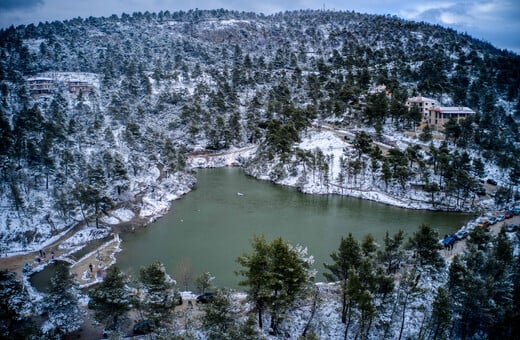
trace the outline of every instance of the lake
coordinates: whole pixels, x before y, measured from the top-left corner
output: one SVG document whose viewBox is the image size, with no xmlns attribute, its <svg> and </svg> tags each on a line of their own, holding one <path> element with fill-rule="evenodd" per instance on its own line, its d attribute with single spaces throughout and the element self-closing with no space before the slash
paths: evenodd
<svg viewBox="0 0 520 340">
<path fill-rule="evenodd" d="M 258 180 L 248 176 L 239 168 L 197 169 L 197 185 L 194 190 L 182 198 L 173 202 L 171 211 L 159 220 L 143 229 L 121 235 L 123 251 L 117 255 L 118 265 L 126 272 L 136 277 L 140 267 L 159 261 L 164 263 L 169 273 L 180 283 L 181 276 L 194 278 L 202 272 L 209 271 L 215 276 L 214 284 L 219 287 L 237 288 L 239 278 L 233 272 L 239 268 L 235 261 L 238 256 L 251 251 L 250 240 L 256 235 L 264 235 L 268 241 L 280 237 L 294 245 L 299 244 L 306 246 L 315 259 L 314 267 L 319 273 L 318 280 L 322 280 L 323 262 L 330 262 L 330 253 L 336 251 L 341 237 L 351 233 L 359 239 L 370 232 L 378 241 L 382 241 L 386 231 L 393 234 L 402 228 L 410 237 L 423 222 L 433 227 L 442 235 L 453 232 L 471 218 L 466 214 L 402 209 L 365 200 L 335 195 L 306 195 L 293 189 Z M 179 285 L 181 289 L 195 289 L 194 283 L 186 287 Z"/>
</svg>

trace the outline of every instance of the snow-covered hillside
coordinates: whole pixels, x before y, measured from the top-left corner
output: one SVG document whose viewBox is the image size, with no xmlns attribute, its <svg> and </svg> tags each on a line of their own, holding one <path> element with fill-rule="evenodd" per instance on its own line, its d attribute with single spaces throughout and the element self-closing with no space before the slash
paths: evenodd
<svg viewBox="0 0 520 340">
<path fill-rule="evenodd" d="M 519 134 L 511 109 L 517 99 L 512 90 L 518 82 L 508 70 L 515 67 L 516 56 L 501 52 L 486 44 L 446 29 L 384 17 L 339 12 L 301 11 L 270 16 L 222 11 L 192 11 L 185 13 L 136 13 L 131 16 L 79 19 L 63 23 L 57 22 L 0 31 L 0 50 L 5 57 L 0 65 L 2 146 L 0 153 L 3 180 L 0 193 L 1 243 L 3 255 L 27 252 L 47 246 L 73 227 L 82 223 L 96 224 L 112 210 L 127 206 L 144 224 L 165 212 L 172 200 L 187 192 L 193 181 L 188 168 L 204 166 L 243 165 L 255 177 L 297 187 L 308 193 L 335 193 L 375 200 L 399 206 L 425 209 L 480 210 L 475 194 L 481 188 L 464 178 L 494 178 L 504 191 L 496 190 L 502 206 L 517 188 L 518 163 L 508 161 Z M 446 161 L 435 157 L 445 151 L 436 137 L 430 142 L 404 136 L 406 130 L 416 130 L 418 124 L 403 105 L 405 98 L 419 91 L 447 102 L 464 104 L 481 113 L 464 131 L 450 134 Z M 367 132 L 384 153 L 380 157 L 355 148 L 352 141 L 361 130 Z M 410 162 L 409 171 L 386 154 L 392 148 L 399 149 Z M 228 154 L 219 158 L 196 157 L 197 150 Z M 234 150 L 249 150 L 235 162 L 228 161 Z M 464 173 L 449 175 L 462 161 Z M 406 148 L 417 144 L 424 150 L 416 154 Z M 389 175 L 385 158 L 394 162 Z M 500 75 L 490 81 L 483 76 L 490 73 Z M 326 121 L 330 130 L 315 130 Z M 494 68 L 486 67 L 493 60 L 500 60 Z M 438 46 L 432 56 L 431 45 Z"/>
</svg>

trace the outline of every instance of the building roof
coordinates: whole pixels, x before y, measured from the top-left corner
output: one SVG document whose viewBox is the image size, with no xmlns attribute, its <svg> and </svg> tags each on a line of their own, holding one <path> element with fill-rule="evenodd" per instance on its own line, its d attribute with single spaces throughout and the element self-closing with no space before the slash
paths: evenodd
<svg viewBox="0 0 520 340">
<path fill-rule="evenodd" d="M 433 110 L 440 112 L 444 114 L 469 114 L 467 115 L 475 114 L 475 112 L 471 109 L 467 107 L 435 107 Z"/>
<path fill-rule="evenodd" d="M 92 85 L 89 82 L 81 80 L 69 80 L 65 82 L 68 84 L 77 85 Z"/>
<path fill-rule="evenodd" d="M 54 80 L 53 78 L 43 77 L 32 77 L 27 79 L 28 82 L 40 81 L 44 81 L 53 82 Z"/>
<path fill-rule="evenodd" d="M 430 98 L 419 96 L 415 97 L 408 98 L 409 103 L 410 102 L 427 102 L 425 101 L 432 102 L 436 102 L 436 100 Z"/>
</svg>

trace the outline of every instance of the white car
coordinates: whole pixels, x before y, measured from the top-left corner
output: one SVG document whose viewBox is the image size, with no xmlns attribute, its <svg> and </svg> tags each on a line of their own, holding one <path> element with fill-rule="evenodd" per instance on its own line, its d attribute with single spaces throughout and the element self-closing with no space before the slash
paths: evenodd
<svg viewBox="0 0 520 340">
<path fill-rule="evenodd" d="M 455 235 L 458 240 L 461 240 L 465 238 L 469 235 L 469 232 L 465 230 L 461 230 L 459 231 L 455 234 Z"/>
<path fill-rule="evenodd" d="M 465 229 L 466 230 L 469 232 L 473 231 L 476 227 L 476 223 L 472 222 L 470 223 L 468 223 Z"/>
</svg>

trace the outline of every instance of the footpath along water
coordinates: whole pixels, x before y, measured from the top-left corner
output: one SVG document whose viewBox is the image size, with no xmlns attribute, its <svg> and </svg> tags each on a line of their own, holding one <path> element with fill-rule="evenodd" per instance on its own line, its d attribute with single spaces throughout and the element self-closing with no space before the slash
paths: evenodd
<svg viewBox="0 0 520 340">
<path fill-rule="evenodd" d="M 317 280 L 322 280 L 323 262 L 330 262 L 330 253 L 336 251 L 341 237 L 351 233 L 359 239 L 370 232 L 381 244 L 386 231 L 393 234 L 402 228 L 410 237 L 423 222 L 433 227 L 442 235 L 454 232 L 471 218 L 465 214 L 402 209 L 364 200 L 332 195 L 306 195 L 292 189 L 257 180 L 247 176 L 239 168 L 199 169 L 197 175 L 197 188 L 181 199 L 173 202 L 171 211 L 152 225 L 133 233 L 121 234 L 123 251 L 117 255 L 118 265 L 126 272 L 136 277 L 140 268 L 159 260 L 165 264 L 168 272 L 177 280 L 180 289 L 195 289 L 193 282 L 196 276 L 209 270 L 215 277 L 215 286 L 237 288 L 239 279 L 233 272 L 239 268 L 235 261 L 238 256 L 251 251 L 250 240 L 256 235 L 264 235 L 268 241 L 280 236 L 293 245 L 300 244 L 307 247 L 309 254 L 315 257 L 314 268 L 319 272 Z"/>
</svg>

